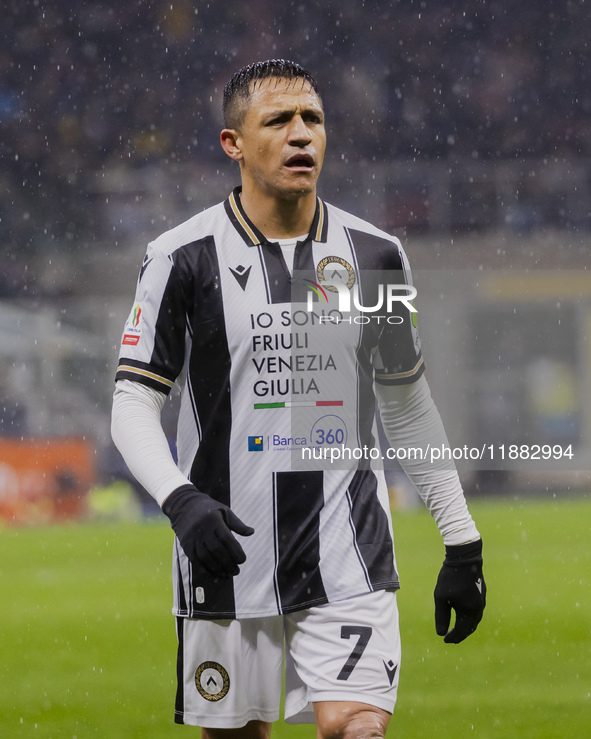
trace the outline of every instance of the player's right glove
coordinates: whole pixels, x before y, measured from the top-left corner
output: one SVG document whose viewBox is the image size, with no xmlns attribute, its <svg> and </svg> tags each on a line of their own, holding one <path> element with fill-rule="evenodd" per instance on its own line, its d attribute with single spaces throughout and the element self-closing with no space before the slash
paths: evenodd
<svg viewBox="0 0 591 739">
<path fill-rule="evenodd" d="M 164 502 L 162 510 L 170 519 L 172 528 L 176 534 L 183 549 L 190 561 L 203 567 L 212 575 L 220 577 L 230 577 L 239 574 L 239 565 L 245 562 L 246 556 L 241 546 L 231 532 L 248 537 L 254 533 L 254 529 L 244 524 L 229 507 L 215 500 L 192 485 L 188 484 L 175 489 Z"/>
<path fill-rule="evenodd" d="M 446 556 L 439 574 L 434 594 L 436 631 L 439 636 L 444 636 L 445 643 L 458 643 L 474 632 L 482 617 L 486 602 L 486 589 L 482 569 L 482 540 L 463 545 L 446 546 Z M 448 632 L 452 607 L 456 613 L 456 620 L 454 628 Z"/>
</svg>

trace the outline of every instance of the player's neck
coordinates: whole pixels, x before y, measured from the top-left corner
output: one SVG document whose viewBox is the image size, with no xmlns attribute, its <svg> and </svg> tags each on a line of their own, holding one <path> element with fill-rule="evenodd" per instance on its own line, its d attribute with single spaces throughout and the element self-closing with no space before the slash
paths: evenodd
<svg viewBox="0 0 591 739">
<path fill-rule="evenodd" d="M 241 195 L 241 204 L 246 214 L 259 231 L 269 240 L 296 237 L 309 232 L 316 210 L 316 190 L 298 198 L 288 199 L 279 199 L 275 197 L 265 197 L 247 187 L 243 187 Z"/>
</svg>

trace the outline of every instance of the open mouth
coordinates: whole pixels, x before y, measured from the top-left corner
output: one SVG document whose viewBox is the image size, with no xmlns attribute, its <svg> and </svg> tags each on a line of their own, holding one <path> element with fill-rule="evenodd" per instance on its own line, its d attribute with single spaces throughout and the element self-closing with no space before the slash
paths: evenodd
<svg viewBox="0 0 591 739">
<path fill-rule="evenodd" d="M 312 169 L 314 165 L 314 159 L 310 154 L 302 153 L 293 156 L 288 159 L 285 166 L 291 169 L 303 169 L 308 170 Z"/>
</svg>

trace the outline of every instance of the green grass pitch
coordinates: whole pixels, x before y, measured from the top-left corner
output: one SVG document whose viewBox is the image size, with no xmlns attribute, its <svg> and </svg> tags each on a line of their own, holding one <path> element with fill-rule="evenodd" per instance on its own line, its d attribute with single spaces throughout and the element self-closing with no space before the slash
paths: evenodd
<svg viewBox="0 0 591 739">
<path fill-rule="evenodd" d="M 389 738 L 510 737 L 544 739 L 588 736 L 591 724 L 591 601 L 588 582 L 591 569 L 591 503 L 584 499 L 544 501 L 473 501 L 470 506 L 485 541 L 485 575 L 489 590 L 488 608 L 478 631 L 462 645 L 445 645 L 434 633 L 432 592 L 444 551 L 433 522 L 425 512 L 395 512 L 394 523 L 402 585 L 399 598 L 403 644 L 403 659 L 398 703 L 388 734 Z M 172 533 L 166 525 L 129 523 L 0 530 L 0 737 L 150 739 L 199 735 L 196 729 L 172 724 L 176 644 L 171 605 L 170 568 Z M 315 738 L 313 726 L 289 727 L 279 721 L 273 735 L 281 739 Z"/>
</svg>

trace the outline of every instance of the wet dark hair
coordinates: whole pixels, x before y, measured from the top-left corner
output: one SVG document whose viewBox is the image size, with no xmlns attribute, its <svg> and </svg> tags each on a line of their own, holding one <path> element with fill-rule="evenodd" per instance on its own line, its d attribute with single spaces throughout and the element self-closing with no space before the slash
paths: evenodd
<svg viewBox="0 0 591 739">
<path fill-rule="evenodd" d="M 317 82 L 309 72 L 300 65 L 291 61 L 280 59 L 274 59 L 255 63 L 242 67 L 228 82 L 224 88 L 222 109 L 225 128 L 238 129 L 242 123 L 247 110 L 249 97 L 259 81 L 269 78 L 282 78 L 290 80 L 300 79 L 304 82 L 308 82 L 316 94 L 320 97 Z"/>
</svg>

